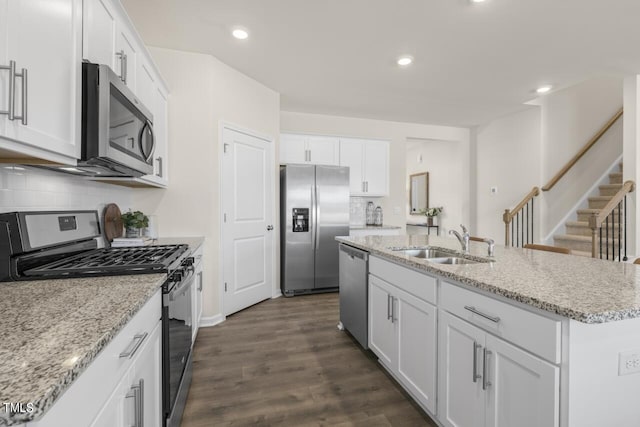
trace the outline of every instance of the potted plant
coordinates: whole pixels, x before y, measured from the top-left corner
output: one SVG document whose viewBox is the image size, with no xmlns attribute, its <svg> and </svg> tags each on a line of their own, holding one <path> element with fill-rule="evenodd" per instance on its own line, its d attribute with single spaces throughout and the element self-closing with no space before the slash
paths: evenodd
<svg viewBox="0 0 640 427">
<path fill-rule="evenodd" d="M 433 226 L 434 224 L 434 217 L 436 217 L 443 211 L 443 207 L 433 207 L 425 210 L 424 213 L 427 218 L 427 225 L 429 226 Z"/>
<path fill-rule="evenodd" d="M 135 212 L 129 211 L 121 215 L 122 221 L 126 231 L 126 236 L 131 238 L 136 237 L 140 237 L 142 234 L 142 229 L 148 227 L 149 218 L 143 213 L 139 211 L 133 211 Z"/>
</svg>

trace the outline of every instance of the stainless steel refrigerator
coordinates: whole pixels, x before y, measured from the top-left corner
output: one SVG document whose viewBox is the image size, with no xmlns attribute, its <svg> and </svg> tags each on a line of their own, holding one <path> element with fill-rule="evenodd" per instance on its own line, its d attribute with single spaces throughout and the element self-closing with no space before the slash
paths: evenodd
<svg viewBox="0 0 640 427">
<path fill-rule="evenodd" d="M 310 165 L 287 165 L 280 168 L 281 228 L 281 289 L 285 296 L 318 292 L 337 291 L 339 283 L 339 254 L 336 236 L 347 236 L 349 232 L 349 168 L 345 167 Z"/>
</svg>

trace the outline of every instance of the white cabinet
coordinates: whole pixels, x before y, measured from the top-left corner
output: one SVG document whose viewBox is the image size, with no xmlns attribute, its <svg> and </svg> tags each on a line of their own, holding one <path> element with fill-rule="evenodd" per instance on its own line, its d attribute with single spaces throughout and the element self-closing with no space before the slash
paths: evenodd
<svg viewBox="0 0 640 427">
<path fill-rule="evenodd" d="M 201 247 L 194 253 L 194 262 L 195 268 L 194 272 L 195 276 L 195 282 L 192 291 L 192 345 L 195 341 L 198 331 L 202 314 L 203 301 L 202 297 L 203 285 L 203 265 L 202 261 L 203 253 L 203 248 Z"/>
<path fill-rule="evenodd" d="M 334 137 L 288 134 L 281 134 L 280 141 L 280 164 L 305 164 L 328 165 L 339 165 L 339 139 Z"/>
<path fill-rule="evenodd" d="M 169 156 L 168 139 L 168 90 L 135 30 L 128 19 L 120 3 L 110 0 L 84 0 L 83 18 L 85 23 L 83 35 L 83 58 L 91 62 L 109 65 L 114 71 L 132 91 L 153 116 L 153 125 L 155 144 L 153 159 L 153 173 L 139 178 L 107 178 L 108 182 L 137 187 L 153 186 L 158 187 L 167 187 L 169 178 L 168 169 Z"/>
<path fill-rule="evenodd" d="M 160 426 L 162 422 L 161 391 L 161 325 L 159 322 L 139 349 L 130 369 L 122 378 L 100 412 L 91 424 L 91 427 L 128 427 L 134 425 Z M 138 420 L 144 420 L 142 425 Z"/>
<path fill-rule="evenodd" d="M 389 167 L 389 143 L 385 141 L 342 138 L 340 140 L 340 166 L 346 166 L 350 168 L 350 192 L 351 196 L 372 196 L 379 197 L 388 195 Z"/>
<path fill-rule="evenodd" d="M 39 421 L 27 423 L 29 427 L 82 427 L 91 426 L 117 427 L 134 425 L 132 418 L 134 411 L 144 409 L 145 425 L 161 426 L 161 334 L 161 289 L 130 319 L 124 327 L 99 353 L 91 363 L 74 381 Z M 138 393 L 138 400 L 126 397 L 133 394 L 132 386 L 139 385 L 143 379 L 142 393 Z M 144 398 L 143 402 L 139 401 L 140 396 Z"/>
<path fill-rule="evenodd" d="M 168 186 L 168 94 L 156 73 L 150 63 L 146 59 L 142 58 L 138 62 L 136 85 L 137 89 L 136 92 L 140 100 L 151 112 L 153 116 L 153 123 L 155 146 L 153 158 L 153 164 L 154 170 L 153 174 L 144 176 L 140 179 L 162 186 Z"/>
<path fill-rule="evenodd" d="M 439 402 L 438 417 L 444 426 L 458 427 L 475 426 L 502 426 L 547 427 L 559 425 L 559 368 L 468 323 L 447 312 L 439 310 Z"/>
<path fill-rule="evenodd" d="M 380 361 L 399 381 L 419 403 L 434 415 L 436 411 L 436 310 L 434 306 L 373 275 L 369 275 L 369 347 L 379 357 Z"/>
<path fill-rule="evenodd" d="M 116 45 L 115 47 L 117 22 L 116 13 L 108 0 L 83 0 L 83 58 L 93 63 L 108 65 L 111 69 L 116 69 Z"/>
<path fill-rule="evenodd" d="M 60 163 L 74 164 L 80 153 L 82 0 L 58 0 L 53 5 L 47 1 L 6 0 L 0 4 L 2 9 L 0 31 L 0 66 L 15 68 L 15 74 L 6 69 L 0 70 L 2 89 L 0 103 L 0 110 L 12 110 L 13 120 L 6 114 L 0 115 L 0 148 L 16 153 Z M 9 85 L 15 88 L 15 97 L 9 106 Z M 8 78 L 13 73 L 13 79 Z"/>
</svg>

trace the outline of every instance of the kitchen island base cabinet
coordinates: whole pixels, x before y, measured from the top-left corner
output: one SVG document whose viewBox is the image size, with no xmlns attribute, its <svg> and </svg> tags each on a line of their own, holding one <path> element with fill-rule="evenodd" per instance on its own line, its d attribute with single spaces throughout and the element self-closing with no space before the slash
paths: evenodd
<svg viewBox="0 0 640 427">
<path fill-rule="evenodd" d="M 533 427 L 555 427 L 559 425 L 559 368 L 490 334 L 440 309 L 439 316 L 440 324 L 439 346 L 440 350 L 439 381 L 439 418 L 443 425 L 449 427 L 493 427 L 506 426 Z"/>
<path fill-rule="evenodd" d="M 431 414 L 435 414 L 436 372 L 436 310 L 434 306 L 373 275 L 369 275 L 369 347 L 378 356 L 380 361 L 385 367 L 416 400 Z"/>
</svg>

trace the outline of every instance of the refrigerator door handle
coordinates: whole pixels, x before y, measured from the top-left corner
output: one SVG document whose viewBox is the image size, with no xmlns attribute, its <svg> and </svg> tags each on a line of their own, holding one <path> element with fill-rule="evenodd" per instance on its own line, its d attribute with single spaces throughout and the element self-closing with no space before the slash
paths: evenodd
<svg viewBox="0 0 640 427">
<path fill-rule="evenodd" d="M 316 228 L 315 232 L 316 236 L 315 241 L 315 250 L 319 250 L 319 240 L 320 240 L 318 236 L 319 231 L 320 215 L 320 207 L 318 202 L 319 196 L 318 198 L 319 191 L 318 193 L 318 188 L 316 185 L 315 190 L 315 224 Z"/>
<path fill-rule="evenodd" d="M 316 206 L 317 201 L 316 198 L 316 186 L 314 185 L 310 187 L 311 193 L 311 201 L 310 218 L 311 216 L 310 222 L 311 240 L 312 238 L 311 247 L 315 251 L 317 235 L 316 227 L 317 229 Z"/>
</svg>

